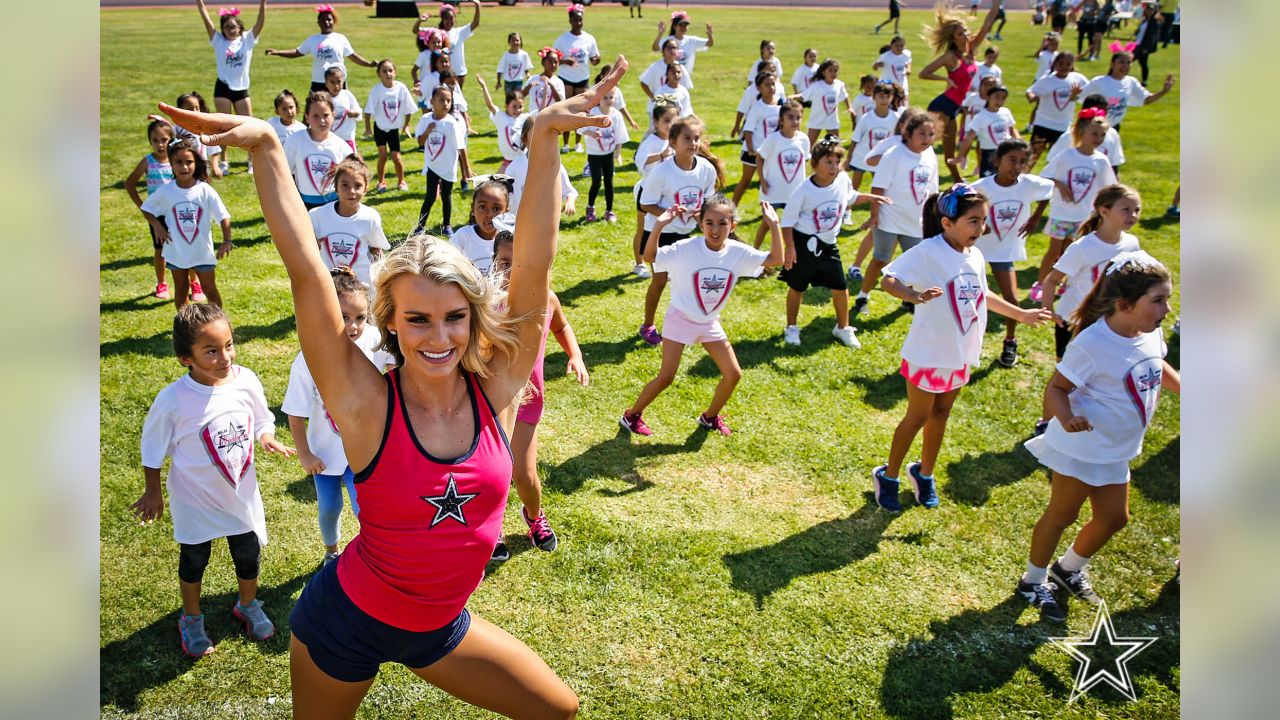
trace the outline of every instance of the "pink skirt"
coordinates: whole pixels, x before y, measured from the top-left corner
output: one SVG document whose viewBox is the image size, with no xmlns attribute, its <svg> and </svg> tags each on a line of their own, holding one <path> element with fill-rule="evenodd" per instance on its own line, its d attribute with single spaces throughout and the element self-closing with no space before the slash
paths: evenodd
<svg viewBox="0 0 1280 720">
<path fill-rule="evenodd" d="M 946 393 L 960 388 L 967 384 L 970 378 L 970 374 L 968 366 L 958 369 L 923 367 L 914 365 L 904 359 L 901 364 L 900 373 L 909 383 L 926 392 L 935 393 Z"/>
</svg>

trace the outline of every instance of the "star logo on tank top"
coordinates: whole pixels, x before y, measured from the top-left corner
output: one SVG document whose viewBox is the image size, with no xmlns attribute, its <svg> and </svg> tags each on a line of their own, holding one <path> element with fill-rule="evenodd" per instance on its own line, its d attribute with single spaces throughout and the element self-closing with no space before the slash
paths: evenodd
<svg viewBox="0 0 1280 720">
<path fill-rule="evenodd" d="M 174 222 L 174 228 L 177 232 L 177 235 L 189 245 L 195 241 L 203 213 L 203 208 L 193 202 L 179 202 L 173 206 L 171 212 Z"/>
<path fill-rule="evenodd" d="M 454 476 L 450 472 L 444 494 L 437 496 L 420 496 L 420 498 L 435 507 L 436 511 L 429 528 L 433 528 L 446 519 L 452 518 L 464 526 L 468 525 L 463 509 L 464 505 L 479 495 L 479 493 L 458 493 Z"/>
<path fill-rule="evenodd" d="M 234 414 L 229 413 L 216 417 L 201 428 L 200 435 L 201 441 L 211 461 L 225 480 L 235 489 L 254 460 L 250 429 L 251 423 Z"/>
<path fill-rule="evenodd" d="M 732 272 L 719 268 L 704 268 L 696 271 L 693 276 L 693 280 L 700 309 L 705 314 L 709 314 L 720 308 L 724 303 L 733 287 L 735 278 Z"/>
<path fill-rule="evenodd" d="M 1079 203 L 1089 192 L 1093 184 L 1096 177 L 1096 172 L 1091 166 L 1081 166 L 1069 169 L 1067 175 L 1067 181 L 1072 190 L 1076 203 Z"/>
<path fill-rule="evenodd" d="M 796 150 L 789 150 L 781 153 L 777 156 L 777 161 L 783 179 L 785 183 L 789 184 L 793 182 L 802 168 L 804 159 L 802 151 Z"/>
<path fill-rule="evenodd" d="M 1155 411 L 1163 374 L 1162 362 L 1160 358 L 1153 357 L 1143 359 L 1137 363 L 1125 374 L 1124 385 L 1144 427 L 1148 425 Z"/>
<path fill-rule="evenodd" d="M 327 193 L 331 183 L 330 172 L 333 162 L 333 158 L 326 154 L 312 154 L 305 157 L 308 179 L 316 194 L 323 195 Z"/>
<path fill-rule="evenodd" d="M 1015 225 L 1022 212 L 1023 204 L 1020 200 L 1005 200 L 991 204 L 989 211 L 989 220 L 998 240 L 1002 241 L 1009 235 L 1015 231 Z"/>
<path fill-rule="evenodd" d="M 360 241 L 355 237 L 347 233 L 335 232 L 321 238 L 319 242 L 327 257 L 331 268 L 343 266 L 354 267 L 360 247 Z"/>
<path fill-rule="evenodd" d="M 966 334 L 977 323 L 985 298 L 979 277 L 971 271 L 965 271 L 951 280 L 946 287 L 947 298 L 955 320 L 962 334 Z"/>
</svg>

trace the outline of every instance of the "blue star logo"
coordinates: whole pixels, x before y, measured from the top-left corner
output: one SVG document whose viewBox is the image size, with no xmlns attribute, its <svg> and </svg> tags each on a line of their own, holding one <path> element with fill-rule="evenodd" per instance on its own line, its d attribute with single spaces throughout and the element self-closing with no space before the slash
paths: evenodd
<svg viewBox="0 0 1280 720">
<path fill-rule="evenodd" d="M 1104 602 L 1099 607 L 1090 636 L 1082 637 L 1050 637 L 1052 643 L 1080 661 L 1069 703 L 1074 703 L 1078 698 L 1100 682 L 1105 682 L 1123 694 L 1132 701 L 1136 701 L 1136 690 L 1126 664 L 1158 639 L 1154 637 L 1117 637 L 1110 615 Z M 1090 651 L 1105 657 L 1105 660 L 1095 663 Z"/>
<path fill-rule="evenodd" d="M 433 528 L 438 524 L 450 517 L 467 527 L 467 523 L 462 507 L 468 502 L 477 497 L 479 493 L 458 493 L 453 473 L 450 473 L 444 494 L 437 496 L 420 496 L 420 498 L 436 508 L 436 513 L 429 527 Z"/>
</svg>

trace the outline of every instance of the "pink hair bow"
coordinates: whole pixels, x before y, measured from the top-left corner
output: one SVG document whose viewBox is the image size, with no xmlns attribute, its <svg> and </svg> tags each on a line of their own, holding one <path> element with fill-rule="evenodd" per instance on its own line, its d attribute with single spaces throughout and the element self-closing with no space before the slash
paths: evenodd
<svg viewBox="0 0 1280 720">
<path fill-rule="evenodd" d="M 441 14 L 456 14 L 457 9 L 453 6 L 448 4 L 442 4 L 440 11 Z"/>
<path fill-rule="evenodd" d="M 584 6 L 579 3 L 571 3 L 566 10 L 571 14 L 575 12 L 580 14 L 584 13 Z"/>
<path fill-rule="evenodd" d="M 220 17 L 235 16 L 240 16 L 240 10 L 235 7 L 220 7 L 218 11 Z"/>
<path fill-rule="evenodd" d="M 438 35 L 445 34 L 437 28 L 427 28 L 427 29 L 419 31 L 418 36 L 425 42 Z"/>
<path fill-rule="evenodd" d="M 318 14 L 326 12 L 331 13 L 336 13 L 332 5 L 323 4 L 315 7 L 315 10 Z"/>
<path fill-rule="evenodd" d="M 1136 42 L 1123 43 L 1116 41 L 1109 46 L 1109 50 L 1113 53 L 1124 52 L 1133 52 L 1136 47 Z"/>
<path fill-rule="evenodd" d="M 544 47 L 536 52 L 540 58 L 544 58 L 554 53 L 558 60 L 563 58 L 563 52 L 557 48 L 549 47 Z"/>
<path fill-rule="evenodd" d="M 671 14 L 671 21 L 674 23 L 682 20 L 688 22 L 688 13 L 684 11 L 676 11 Z"/>
<path fill-rule="evenodd" d="M 1101 108 L 1089 108 L 1081 111 L 1078 115 L 1078 119 L 1083 120 L 1089 120 L 1097 118 L 1105 118 L 1106 114 L 1105 110 Z"/>
</svg>

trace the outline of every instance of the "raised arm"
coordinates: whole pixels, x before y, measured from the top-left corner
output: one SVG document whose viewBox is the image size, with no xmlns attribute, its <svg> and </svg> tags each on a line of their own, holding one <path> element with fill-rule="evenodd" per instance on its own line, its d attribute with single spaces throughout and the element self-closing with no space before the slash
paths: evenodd
<svg viewBox="0 0 1280 720">
<path fill-rule="evenodd" d="M 996 19 L 999 13 L 999 4 L 998 0 L 993 0 L 990 8 L 978 33 L 971 38 L 967 50 L 966 54 L 972 54 L 982 43 L 993 26 Z"/>
<path fill-rule="evenodd" d="M 665 20 L 658 23 L 658 31 L 652 44 L 651 49 L 656 52 L 661 51 L 661 44 L 663 40 L 663 34 L 666 28 Z"/>
<path fill-rule="evenodd" d="M 470 24 L 470 27 L 473 32 L 479 27 L 480 21 L 481 4 L 480 4 L 479 0 L 470 0 L 474 6 L 474 13 L 473 18 Z"/>
<path fill-rule="evenodd" d="M 709 23 L 705 25 L 705 30 L 707 34 L 707 41 L 706 48 L 711 48 L 714 44 L 713 30 L 713 26 Z"/>
<path fill-rule="evenodd" d="M 217 30 L 208 13 L 204 0 L 196 0 L 197 7 L 207 32 L 208 38 L 212 39 L 214 34 Z"/>
<path fill-rule="evenodd" d="M 477 74 L 477 81 L 482 91 L 483 100 L 488 110 L 491 114 L 495 114 L 499 111 L 492 100 L 492 98 L 482 75 Z"/>
<path fill-rule="evenodd" d="M 260 40 L 262 31 L 265 23 L 265 12 L 266 0 L 260 0 L 259 10 L 256 21 L 252 30 L 256 40 Z"/>
</svg>

